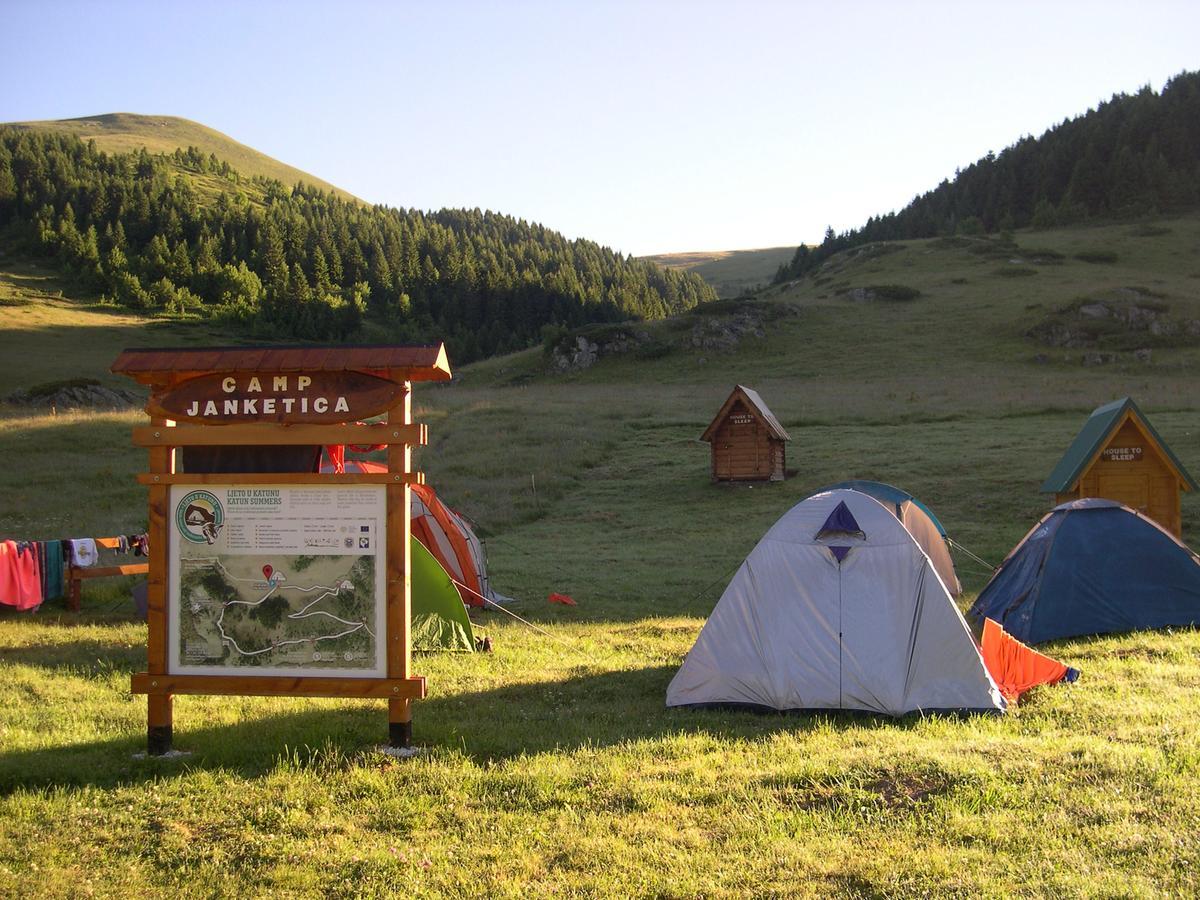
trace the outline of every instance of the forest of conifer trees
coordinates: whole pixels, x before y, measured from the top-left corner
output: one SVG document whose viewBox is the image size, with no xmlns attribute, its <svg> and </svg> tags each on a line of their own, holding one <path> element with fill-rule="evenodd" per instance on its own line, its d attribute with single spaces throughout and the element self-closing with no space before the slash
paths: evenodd
<svg viewBox="0 0 1200 900">
<path fill-rule="evenodd" d="M 1168 81 L 1160 94 L 1147 87 L 1133 95 L 1117 95 L 1096 109 L 1046 131 L 1040 138 L 1026 137 L 997 154 L 990 153 L 897 212 L 870 218 L 863 227 L 838 234 L 828 229 L 820 246 L 799 246 L 790 262 L 777 270 L 776 283 L 804 276 L 840 251 L 878 241 L 993 232 L 1029 226 L 1043 228 L 1103 218 L 1138 217 L 1200 207 L 1200 72 L 1181 74 Z"/>
<path fill-rule="evenodd" d="M 586 240 L 570 240 L 537 224 L 478 209 L 425 212 L 359 204 L 301 184 L 293 188 L 262 178 L 246 179 L 221 160 L 191 148 L 166 156 L 103 153 L 69 135 L 0 128 L 0 241 L 11 252 L 43 256 L 85 289 L 114 303 L 138 310 L 211 316 L 266 337 L 336 342 L 444 340 L 458 363 L 519 349 L 539 341 L 546 326 L 570 328 L 593 322 L 662 318 L 716 297 L 698 276 L 626 257 Z"/>
</svg>

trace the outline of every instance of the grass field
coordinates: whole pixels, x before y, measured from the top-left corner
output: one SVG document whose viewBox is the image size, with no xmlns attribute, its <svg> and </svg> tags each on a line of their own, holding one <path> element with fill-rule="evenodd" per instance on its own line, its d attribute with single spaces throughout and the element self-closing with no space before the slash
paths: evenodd
<svg viewBox="0 0 1200 900">
<path fill-rule="evenodd" d="M 145 703 L 129 694 L 129 674 L 143 668 L 146 627 L 131 617 L 123 583 L 91 587 L 79 616 L 52 606 L 33 616 L 0 613 L 0 666 L 8 701 L 0 712 L 0 895 L 574 896 L 1195 895 L 1200 887 L 1200 632 L 1150 633 L 1056 642 L 1048 652 L 1084 672 L 1077 684 L 1039 689 L 1005 718 L 901 720 L 665 710 L 664 690 L 731 573 L 767 527 L 812 488 L 851 476 L 892 481 L 924 499 L 959 542 L 997 562 L 1049 506 L 1037 488 L 1095 405 L 1131 393 L 1187 467 L 1200 472 L 1196 339 L 1157 342 L 1148 363 L 1122 348 L 1107 364 L 1082 366 L 1083 348 L 1047 348 L 1024 335 L 1045 316 L 1076 301 L 1144 288 L 1181 321 L 1200 318 L 1200 219 L 1173 219 L 1150 237 L 1131 224 L 1022 235 L 999 257 L 949 242 L 907 242 L 902 250 L 836 261 L 815 279 L 769 294 L 792 311 L 729 353 L 673 348 L 654 359 L 615 358 L 572 376 L 547 376 L 539 350 L 475 365 L 446 387 L 417 386 L 415 414 L 431 431 L 418 463 L 446 499 L 478 520 L 487 539 L 493 582 L 552 637 L 489 613 L 492 655 L 417 657 L 431 694 L 415 711 L 420 758 L 399 763 L 373 750 L 386 731 L 380 705 L 345 701 L 182 697 L 176 700 L 176 745 L 193 753 L 178 761 L 134 760 L 144 743 Z M 0 537 L 45 538 L 144 528 L 144 494 L 131 478 L 145 463 L 128 441 L 140 413 L 36 412 L 0 409 Z M 100 376 L 122 343 L 192 341 L 197 325 L 144 323 L 59 299 L 53 285 L 26 271 L 0 280 L 15 305 L 5 305 L 0 393 L 55 377 Z M 788 482 L 751 487 L 711 486 L 701 432 L 735 381 L 756 387 L 791 433 Z M 855 288 L 900 284 L 921 291 L 910 302 L 850 299 Z M 980 565 L 958 558 L 968 603 L 987 578 Z M 1200 501 L 1184 497 L 1185 540 L 1200 544 Z M 548 591 L 571 593 L 578 607 L 548 606 Z M 1075 258 L 1098 251 L 1116 255 L 1102 265 Z M 679 333 L 679 322 L 654 326 L 664 339 Z"/>
<path fill-rule="evenodd" d="M 770 283 L 780 265 L 790 262 L 796 248 L 793 246 L 750 250 L 676 253 L 655 255 L 646 258 L 665 267 L 687 269 L 700 276 L 711 285 L 721 298 L 735 297 Z"/>
<path fill-rule="evenodd" d="M 0 124 L 37 131 L 63 132 L 75 135 L 84 142 L 94 140 L 98 149 L 108 153 L 131 153 L 144 147 L 150 153 L 172 154 L 176 150 L 194 146 L 206 154 L 214 154 L 246 177 L 260 176 L 278 180 L 290 188 L 301 181 L 351 200 L 356 199 L 349 193 L 323 180 L 262 153 L 202 124 L 178 117 L 145 115 L 129 113 L 113 113 L 71 119 L 5 123 Z"/>
</svg>

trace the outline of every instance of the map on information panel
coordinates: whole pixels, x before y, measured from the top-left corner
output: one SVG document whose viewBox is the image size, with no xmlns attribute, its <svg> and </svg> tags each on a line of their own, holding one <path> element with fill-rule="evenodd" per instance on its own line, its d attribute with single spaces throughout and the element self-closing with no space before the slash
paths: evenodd
<svg viewBox="0 0 1200 900">
<path fill-rule="evenodd" d="M 382 647 L 385 618 L 384 551 L 385 498 L 381 486 L 234 486 L 173 487 L 169 605 L 170 672 L 185 674 L 236 674 L 382 677 L 386 670 Z"/>
</svg>

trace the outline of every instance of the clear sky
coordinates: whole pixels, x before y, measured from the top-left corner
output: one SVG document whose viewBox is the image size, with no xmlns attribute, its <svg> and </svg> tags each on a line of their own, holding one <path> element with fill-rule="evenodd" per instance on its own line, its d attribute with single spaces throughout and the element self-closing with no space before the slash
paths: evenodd
<svg viewBox="0 0 1200 900">
<path fill-rule="evenodd" d="M 1172 74 L 1200 68 L 1200 2 L 1052 2 L 607 2 L 289 2 L 0 0 L 0 121 L 65 118 L 118 111 L 182 116 L 200 122 L 373 202 L 426 209 L 459 206 L 499 210 L 633 254 L 791 245 L 819 240 L 827 224 L 840 231 L 898 207 L 985 154 L 1076 115 L 1116 93 L 1161 86 Z"/>
</svg>

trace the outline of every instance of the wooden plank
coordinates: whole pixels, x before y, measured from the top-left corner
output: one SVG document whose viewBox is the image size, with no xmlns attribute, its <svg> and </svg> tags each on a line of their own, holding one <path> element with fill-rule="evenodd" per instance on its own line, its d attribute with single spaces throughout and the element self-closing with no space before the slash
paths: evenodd
<svg viewBox="0 0 1200 900">
<path fill-rule="evenodd" d="M 400 443 L 423 445 L 427 443 L 427 429 L 425 425 L 350 424 L 328 425 L 280 425 L 265 423 L 216 426 L 191 426 L 183 425 L 170 428 L 146 426 L 133 428 L 133 444 L 140 447 L 187 446 L 293 445 L 380 444 Z"/>
<path fill-rule="evenodd" d="M 410 519 L 411 489 L 407 484 L 388 486 L 387 492 L 387 670 L 390 677 L 405 679 L 411 677 L 411 523 Z M 408 697 L 390 698 L 388 703 L 389 745 L 402 747 L 410 747 L 412 738 L 412 703 Z M 388 447 L 389 472 L 408 472 L 411 468 L 411 446 L 393 444 Z M 388 421 L 395 427 L 411 424 L 411 382 L 406 382 L 402 403 L 388 412 Z"/>
<path fill-rule="evenodd" d="M 113 373 L 126 375 L 144 384 L 167 384 L 177 373 L 191 375 L 215 372 L 277 372 L 311 369 L 338 371 L 352 368 L 385 371 L 396 381 L 428 380 L 447 381 L 452 377 L 444 345 L 433 345 L 392 345 L 321 347 L 250 347 L 182 348 L 167 350 L 127 350 L 122 352 L 110 368 Z"/>
<path fill-rule="evenodd" d="M 169 486 L 160 483 L 149 487 L 149 562 L 147 600 L 147 619 L 148 629 L 147 662 L 148 672 L 156 676 L 166 673 L 168 652 L 167 568 L 169 533 Z M 154 754 L 170 748 L 173 723 L 173 702 L 169 692 L 148 699 L 147 714 L 148 750 Z M 168 447 L 155 447 L 148 450 L 149 469 L 160 479 L 171 476 L 174 469 L 174 451 Z M 152 427 L 166 428 L 170 420 L 163 418 L 151 418 Z"/>
<path fill-rule="evenodd" d="M 406 679 L 388 678 L 341 678 L 310 676 L 279 676 L 154 674 L 146 672 L 131 675 L 131 687 L 133 694 L 149 694 L 152 700 L 158 696 L 174 694 L 270 696 L 357 697 L 376 699 L 422 699 L 427 695 L 424 677 L 414 676 Z"/>
<path fill-rule="evenodd" d="M 389 677 L 404 678 L 410 674 L 411 656 L 410 624 L 411 620 L 410 547 L 411 524 L 410 519 L 411 492 L 406 482 L 388 487 L 387 493 L 387 656 Z M 390 445 L 388 449 L 389 474 L 408 472 L 411 467 L 411 448 L 407 445 Z M 407 383 L 402 403 L 388 412 L 389 424 L 405 425 L 411 423 L 411 384 Z M 393 710 L 400 715 L 403 710 Z"/>
<path fill-rule="evenodd" d="M 126 564 L 108 567 L 93 567 L 87 568 L 71 567 L 70 578 L 75 579 L 86 579 L 143 574 L 149 573 L 149 563 L 140 564 Z"/>
<path fill-rule="evenodd" d="M 174 473 L 158 475 L 151 472 L 137 474 L 138 483 L 153 486 L 177 484 L 186 485 L 226 484 L 249 485 L 278 484 L 305 484 L 322 485 L 345 484 L 379 484 L 399 486 L 425 483 L 424 472 L 349 473 L 340 474 L 330 473 Z"/>
</svg>

